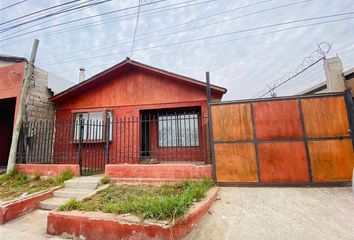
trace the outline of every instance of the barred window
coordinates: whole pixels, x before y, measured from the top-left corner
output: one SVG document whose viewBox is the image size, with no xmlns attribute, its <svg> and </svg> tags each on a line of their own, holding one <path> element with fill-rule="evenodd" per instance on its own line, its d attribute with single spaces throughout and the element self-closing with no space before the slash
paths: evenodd
<svg viewBox="0 0 354 240">
<path fill-rule="evenodd" d="M 106 117 L 110 117 L 109 132 L 109 140 L 112 141 L 113 127 L 113 115 L 111 111 L 101 111 L 99 112 L 87 112 L 77 113 L 74 115 L 75 119 L 74 128 L 74 132 L 73 136 L 75 141 L 78 141 L 80 137 L 80 121 L 83 120 L 83 135 L 82 137 L 83 141 L 105 141 L 105 125 Z"/>
<path fill-rule="evenodd" d="M 158 135 L 159 147 L 180 147 L 199 146 L 199 126 L 198 115 L 194 113 L 188 114 L 187 112 L 182 114 L 159 116 L 158 119 Z"/>
</svg>

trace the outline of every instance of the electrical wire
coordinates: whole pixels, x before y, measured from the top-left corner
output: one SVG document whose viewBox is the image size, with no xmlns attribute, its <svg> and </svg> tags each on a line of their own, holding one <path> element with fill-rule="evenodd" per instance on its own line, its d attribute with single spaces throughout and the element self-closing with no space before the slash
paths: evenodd
<svg viewBox="0 0 354 240">
<path fill-rule="evenodd" d="M 17 2 L 2 8 L 0 8 L 0 11 L 2 11 L 15 6 L 27 1 L 29 0 L 23 0 L 18 2 Z"/>
<path fill-rule="evenodd" d="M 282 26 L 280 25 L 290 24 L 298 22 L 303 22 L 312 20 L 325 18 L 327 16 L 320 16 L 322 17 L 303 19 L 299 20 L 291 21 L 275 24 L 252 28 L 231 32 L 220 34 L 205 37 L 201 38 L 191 39 L 183 41 L 170 43 L 159 45 L 137 49 L 136 48 L 135 52 L 164 47 L 173 46 L 193 42 L 216 38 L 224 36 L 232 35 L 238 33 L 258 30 L 276 26 Z M 353 17 L 346 17 L 346 18 L 331 20 L 314 23 L 303 25 L 286 28 L 263 33 L 261 33 L 249 36 L 239 38 L 231 40 L 227 40 L 224 42 L 251 38 L 255 36 L 259 36 L 279 32 L 306 27 L 335 22 L 342 21 L 350 19 L 353 19 Z M 65 61 L 53 62 L 41 65 L 42 66 L 47 66 L 55 64 L 59 64 L 78 61 L 87 60 L 91 60 L 92 58 L 105 57 L 112 56 L 120 54 L 126 54 L 131 51 L 123 51 L 121 52 L 113 53 L 101 55 L 97 55 L 85 58 L 72 59 Z M 334 14 L 337 15 L 344 15 L 342 14 Z M 347 14 L 349 13 L 344 13 Z"/>
<path fill-rule="evenodd" d="M 135 26 L 133 38 L 132 42 L 132 46 L 130 56 L 132 59 L 135 44 L 135 40 L 138 27 L 139 22 L 140 6 L 141 2 L 142 1 L 138 0 L 138 7 L 136 17 Z"/>
<path fill-rule="evenodd" d="M 131 14 L 127 14 L 107 19 L 99 20 L 92 23 L 88 23 L 82 24 L 75 26 L 54 31 L 44 35 L 39 36 L 41 37 L 50 36 L 55 34 L 57 33 L 61 33 L 68 32 L 72 30 L 76 30 L 83 29 L 89 27 L 107 23 L 114 22 L 115 21 L 106 21 L 109 20 L 114 20 L 126 17 L 135 16 L 136 16 L 136 12 Z M 183 4 L 187 2 L 191 2 L 192 1 L 190 0 L 184 2 L 178 3 L 151 9 L 148 9 L 140 12 L 149 12 L 153 10 L 164 8 L 171 6 Z M 22 29 L 11 33 L 5 36 L 6 37 L 10 36 L 14 34 L 18 33 L 36 26 L 40 25 L 45 22 L 41 22 L 43 23 L 38 23 Z M 209 2 L 216 1 L 218 0 L 209 0 L 204 2 L 188 5 L 186 6 L 190 6 Z M 195 2 L 197 0 L 191 0 Z M 178 8 L 174 8 L 172 9 L 176 9 Z M 147 15 L 149 14 L 144 14 Z M 64 31 L 67 30 L 69 31 Z"/>
<path fill-rule="evenodd" d="M 277 9 L 287 7 L 294 5 L 303 3 L 311 1 L 315 1 L 313 0 L 304 0 L 306 1 L 301 1 L 289 4 L 282 5 L 253 12 L 239 16 L 238 16 L 224 20 L 200 26 L 173 32 L 147 37 L 139 38 L 135 40 L 138 41 L 149 39 L 156 37 L 158 37 L 172 35 L 179 33 L 185 32 L 211 26 L 214 25 L 231 21 L 256 14 L 274 10 Z M 104 46 L 97 49 L 105 49 L 122 43 L 129 42 L 131 41 L 129 40 L 120 40 L 109 46 Z M 90 48 L 91 51 L 95 49 L 96 48 Z M 155 31 L 150 31 L 153 32 L 157 32 Z M 142 35 L 146 35 L 146 32 L 145 34 Z M 205 19 L 205 17 L 202 18 Z"/>
<path fill-rule="evenodd" d="M 0 40 L 0 41 L 4 41 L 15 38 L 21 36 L 28 35 L 28 34 L 40 31 L 58 26 L 66 25 L 67 24 L 80 21 L 97 17 L 101 17 L 107 15 L 118 12 L 126 11 L 127 10 L 134 9 L 138 7 L 138 5 L 134 6 L 111 11 L 103 13 L 85 17 L 80 18 L 72 20 L 57 24 L 41 28 L 36 30 L 30 31 L 20 34 L 10 37 L 5 38 Z M 141 6 L 144 6 L 158 3 L 167 1 L 169 0 L 158 0 L 151 3 L 142 4 Z M 110 0 L 105 0 L 108 1 L 112 1 Z"/>
<path fill-rule="evenodd" d="M 54 16 L 64 13 L 76 10 L 101 4 L 111 1 L 113 0 L 103 0 L 98 2 L 97 2 L 71 8 L 64 10 L 62 10 L 52 13 L 29 20 L 25 22 L 19 23 L 18 24 L 3 28 L 4 29 L 0 29 L 0 32 L 5 32 L 30 23 L 35 22 L 39 20 Z"/>
<path fill-rule="evenodd" d="M 4 22 L 0 23 L 0 26 L 9 23 L 25 18 L 36 14 L 50 10 L 56 8 L 69 4 L 80 1 L 82 0 L 71 0 L 73 1 L 63 3 L 58 5 L 56 5 L 43 9 L 27 14 L 19 17 L 17 17 L 13 19 L 8 20 Z"/>
</svg>

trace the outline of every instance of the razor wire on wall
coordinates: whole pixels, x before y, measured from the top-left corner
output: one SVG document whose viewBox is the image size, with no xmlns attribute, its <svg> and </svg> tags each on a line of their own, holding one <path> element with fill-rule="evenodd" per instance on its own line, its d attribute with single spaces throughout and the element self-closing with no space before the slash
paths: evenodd
<svg viewBox="0 0 354 240">
<path fill-rule="evenodd" d="M 285 85 L 288 86 L 288 82 L 296 78 L 300 78 L 301 74 L 305 76 L 305 72 L 314 72 L 316 73 L 311 75 L 311 79 L 316 78 L 322 77 L 324 82 L 325 81 L 323 69 L 319 69 L 323 67 L 320 63 L 324 60 L 331 49 L 331 44 L 325 42 L 321 42 L 323 43 L 319 43 L 317 49 L 310 54 L 310 55 L 303 59 L 303 61 L 299 64 L 295 70 L 287 72 L 280 78 L 266 85 L 266 87 L 256 94 L 256 98 L 261 98 L 267 96 L 267 95 L 271 96 L 275 96 L 275 90 L 283 88 L 283 89 L 288 90 L 290 89 L 286 89 Z M 298 83 L 304 83 L 305 78 L 296 82 Z M 280 95 L 287 95 L 285 91 Z M 322 79 L 317 79 L 318 83 Z M 313 70 L 317 69 L 317 71 Z"/>
</svg>

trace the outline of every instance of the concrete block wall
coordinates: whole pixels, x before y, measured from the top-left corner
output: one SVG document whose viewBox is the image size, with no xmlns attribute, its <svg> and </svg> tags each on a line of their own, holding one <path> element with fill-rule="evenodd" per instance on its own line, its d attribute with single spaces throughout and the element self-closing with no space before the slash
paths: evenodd
<svg viewBox="0 0 354 240">
<path fill-rule="evenodd" d="M 53 161 L 52 150 L 54 139 L 54 132 L 52 129 L 55 118 L 55 113 L 54 104 L 48 99 L 54 95 L 48 88 L 48 73 L 41 69 L 35 68 L 33 76 L 30 82 L 26 102 L 26 109 L 25 118 L 27 123 L 30 123 L 31 132 L 29 133 L 27 142 L 30 143 L 25 147 L 26 151 L 26 163 L 49 163 Z"/>
<path fill-rule="evenodd" d="M 55 115 L 54 104 L 48 100 L 53 94 L 48 88 L 48 73 L 45 71 L 35 67 L 33 79 L 31 79 L 27 97 L 26 102 L 26 118 L 28 122 L 49 121 L 54 121 Z"/>
</svg>

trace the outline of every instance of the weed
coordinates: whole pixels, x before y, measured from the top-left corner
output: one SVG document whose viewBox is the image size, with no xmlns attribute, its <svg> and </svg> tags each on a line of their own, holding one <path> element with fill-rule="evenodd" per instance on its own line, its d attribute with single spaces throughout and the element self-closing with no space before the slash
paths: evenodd
<svg viewBox="0 0 354 240">
<path fill-rule="evenodd" d="M 33 180 L 36 181 L 40 180 L 41 176 L 41 172 L 37 170 L 36 170 L 34 174 Z"/>
<path fill-rule="evenodd" d="M 103 185 L 111 183 L 111 179 L 109 177 L 105 176 L 100 179 L 100 183 Z"/>
<path fill-rule="evenodd" d="M 60 206 L 58 209 L 60 211 L 68 211 L 72 210 L 79 209 L 82 207 L 82 203 L 80 201 L 73 199 L 70 200 L 66 203 L 65 204 Z"/>
<path fill-rule="evenodd" d="M 193 203 L 203 199 L 208 189 L 213 186 L 213 182 L 207 178 L 201 181 L 184 181 L 183 183 L 175 184 L 167 184 L 160 186 L 149 186 L 145 185 L 141 186 L 121 185 L 112 185 L 86 200 L 81 201 L 69 202 L 59 208 L 60 211 L 74 210 L 87 211 L 100 211 L 108 213 L 120 214 L 129 213 L 134 214 L 144 219 L 172 220 L 182 218 L 187 212 Z"/>
<path fill-rule="evenodd" d="M 26 173 L 14 169 L 10 173 L 0 176 L 0 200 L 9 200 L 17 197 L 25 193 L 31 194 L 40 191 L 56 186 L 60 185 L 64 183 L 64 181 L 68 180 L 73 177 L 73 173 L 69 170 L 64 170 L 66 171 L 61 172 L 59 176 L 55 178 L 40 179 L 40 172 L 35 172 L 34 178 L 29 178 Z"/>
<path fill-rule="evenodd" d="M 59 176 L 55 178 L 56 183 L 61 184 L 62 184 L 66 181 L 71 179 L 71 177 L 72 179 L 74 175 L 73 172 L 69 169 L 65 169 L 67 170 L 62 171 Z"/>
</svg>

